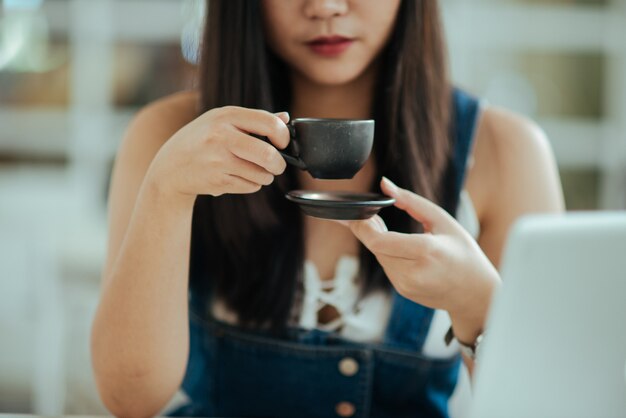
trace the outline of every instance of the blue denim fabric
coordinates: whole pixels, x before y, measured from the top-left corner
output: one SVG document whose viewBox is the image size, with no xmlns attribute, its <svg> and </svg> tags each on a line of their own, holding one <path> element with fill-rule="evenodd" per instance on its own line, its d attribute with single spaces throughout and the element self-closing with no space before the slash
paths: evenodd
<svg viewBox="0 0 626 418">
<path fill-rule="evenodd" d="M 284 337 L 272 337 L 261 332 L 245 332 L 233 326 L 206 317 L 207 304 L 190 294 L 190 351 L 186 374 L 182 387 L 192 401 L 172 412 L 170 416 L 306 417 L 336 417 L 336 404 L 350 401 L 355 407 L 354 417 L 448 417 L 447 404 L 456 384 L 460 363 L 459 355 L 445 360 L 426 358 L 421 352 L 433 315 L 433 310 L 408 300 L 394 291 L 391 315 L 382 344 L 365 344 L 345 340 L 332 333 L 319 330 L 290 329 Z M 449 180 L 451 190 L 446 209 L 454 215 L 463 184 L 467 159 L 474 133 L 478 111 L 478 101 L 456 89 L 453 96 L 455 145 Z M 353 376 L 344 376 L 339 369 L 339 362 L 347 357 L 357 360 L 359 371 Z"/>
</svg>

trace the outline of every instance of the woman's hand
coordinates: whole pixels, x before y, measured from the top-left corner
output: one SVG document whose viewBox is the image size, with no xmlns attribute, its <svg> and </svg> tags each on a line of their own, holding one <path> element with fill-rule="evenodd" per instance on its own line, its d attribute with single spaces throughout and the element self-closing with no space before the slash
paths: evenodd
<svg viewBox="0 0 626 418">
<path fill-rule="evenodd" d="M 275 176 L 284 172 L 286 164 L 276 147 L 283 149 L 289 144 L 290 136 L 286 124 L 289 120 L 289 115 L 285 112 L 276 115 L 265 111 L 231 106 L 210 110 L 182 128 L 166 142 L 156 155 L 148 171 L 146 178 L 169 195 L 176 195 L 193 200 L 198 195 L 246 194 L 258 191 L 261 187 L 272 183 Z M 272 145 L 251 135 L 252 134 L 268 137 Z"/>
<path fill-rule="evenodd" d="M 396 199 L 395 206 L 405 211 L 424 226 L 425 234 L 406 234 L 388 231 L 382 219 L 378 216 L 362 221 L 350 221 L 346 223 L 358 239 L 374 254 L 398 293 L 411 300 L 429 307 L 449 311 L 455 334 L 460 341 L 472 343 L 483 328 L 492 294 L 500 281 L 498 273 L 476 242 L 452 216 L 430 201 L 409 191 L 399 188 L 384 177 L 380 185 L 384 193 Z"/>
</svg>

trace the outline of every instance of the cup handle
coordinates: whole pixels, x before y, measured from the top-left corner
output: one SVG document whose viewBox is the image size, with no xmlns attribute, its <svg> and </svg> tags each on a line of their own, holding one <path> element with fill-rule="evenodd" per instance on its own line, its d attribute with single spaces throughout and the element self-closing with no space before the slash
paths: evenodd
<svg viewBox="0 0 626 418">
<path fill-rule="evenodd" d="M 295 129 L 291 123 L 288 123 L 287 126 L 289 130 L 291 140 L 289 144 L 285 150 L 278 150 L 281 155 L 285 160 L 286 162 L 299 168 L 303 170 L 307 169 L 306 165 L 303 160 L 299 156 L 299 147 L 295 138 Z M 262 140 L 273 146 L 274 146 L 271 142 L 267 137 L 255 134 L 249 134 L 252 136 Z"/>
<path fill-rule="evenodd" d="M 295 138 L 295 129 L 293 125 L 289 122 L 287 126 L 289 130 L 291 139 L 290 143 L 284 151 L 279 150 L 280 154 L 282 155 L 286 162 L 295 166 L 303 170 L 306 170 L 306 165 L 303 160 L 299 156 L 299 147 L 297 142 Z"/>
</svg>

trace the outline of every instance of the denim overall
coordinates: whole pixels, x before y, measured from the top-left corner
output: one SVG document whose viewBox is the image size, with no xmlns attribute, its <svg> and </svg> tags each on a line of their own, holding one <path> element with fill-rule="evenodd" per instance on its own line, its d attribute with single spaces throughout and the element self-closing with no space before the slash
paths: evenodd
<svg viewBox="0 0 626 418">
<path fill-rule="evenodd" d="M 182 386 L 191 402 L 171 412 L 169 416 L 272 417 L 448 417 L 447 403 L 455 387 L 460 365 L 460 356 L 444 359 L 431 359 L 421 354 L 434 311 L 404 298 L 393 289 L 392 311 L 382 343 L 356 343 L 341 338 L 334 333 L 318 330 L 289 329 L 287 338 L 274 338 L 259 332 L 244 332 L 234 326 L 206 317 L 207 307 L 205 302 L 190 294 L 190 350 L 186 374 Z M 453 96 L 455 145 L 450 171 L 447 210 L 454 214 L 464 181 L 466 164 L 474 133 L 479 106 L 477 100 L 456 89 Z"/>
</svg>

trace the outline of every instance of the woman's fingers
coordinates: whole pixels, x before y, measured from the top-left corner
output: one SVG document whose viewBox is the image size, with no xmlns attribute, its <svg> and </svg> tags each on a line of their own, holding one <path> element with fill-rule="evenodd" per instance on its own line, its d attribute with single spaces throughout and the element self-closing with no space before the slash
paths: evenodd
<svg viewBox="0 0 626 418">
<path fill-rule="evenodd" d="M 229 167 L 227 174 L 239 177 L 251 183 L 263 186 L 271 184 L 274 180 L 274 175 L 263 168 L 249 161 L 240 158 L 232 154 L 232 161 Z"/>
<path fill-rule="evenodd" d="M 254 193 L 260 190 L 262 186 L 256 183 L 247 180 L 236 175 L 225 174 L 225 180 L 228 184 L 229 189 L 228 194 L 247 194 Z"/>
<path fill-rule="evenodd" d="M 263 110 L 234 107 L 225 107 L 223 111 L 227 119 L 233 123 L 235 127 L 245 132 L 259 135 L 267 137 L 273 145 L 281 149 L 286 148 L 290 141 L 290 132 L 284 120 L 287 116 L 284 114 L 276 115 Z"/>
<path fill-rule="evenodd" d="M 421 223 L 424 227 L 425 231 L 435 233 L 450 233 L 456 231 L 456 226 L 454 220 L 446 211 L 427 199 L 414 193 L 399 187 L 384 176 L 381 182 L 381 190 L 389 196 L 396 199 L 395 206 L 405 211 L 413 218 Z"/>
<path fill-rule="evenodd" d="M 283 173 L 286 168 L 286 163 L 284 159 L 275 147 L 259 139 L 237 130 L 233 134 L 232 140 L 229 146 L 230 151 L 235 155 L 241 159 L 249 161 L 275 175 L 279 175 Z"/>
<path fill-rule="evenodd" d="M 431 241 L 432 237 L 424 234 L 406 234 L 395 232 L 389 232 L 386 227 L 382 219 L 378 215 L 363 221 L 352 221 L 347 224 L 354 234 L 370 251 L 376 255 L 384 255 L 412 260 L 417 258 L 425 254 L 431 246 Z"/>
<path fill-rule="evenodd" d="M 290 118 L 289 112 L 283 111 L 281 112 L 273 113 L 278 117 L 286 124 L 289 122 Z"/>
</svg>

